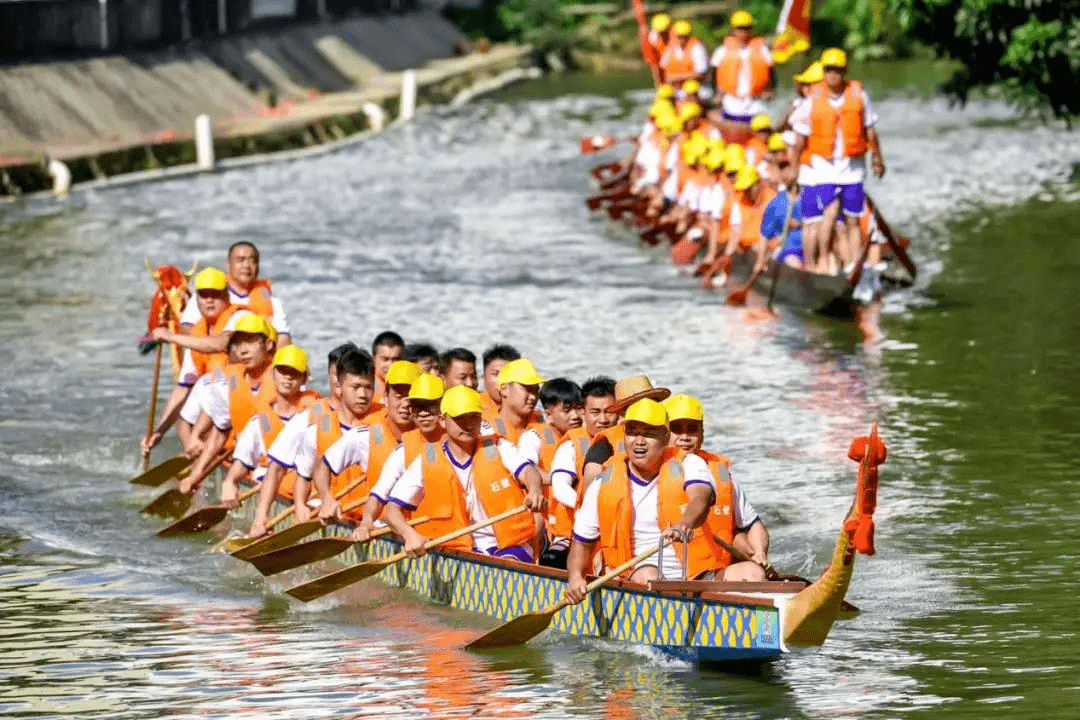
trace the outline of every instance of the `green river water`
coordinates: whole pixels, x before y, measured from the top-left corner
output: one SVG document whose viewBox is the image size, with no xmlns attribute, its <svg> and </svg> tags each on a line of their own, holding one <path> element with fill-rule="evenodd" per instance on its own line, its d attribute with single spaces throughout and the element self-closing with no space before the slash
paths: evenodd
<svg viewBox="0 0 1080 720">
<path fill-rule="evenodd" d="M 1070 293 L 1080 264 L 1080 210 L 1075 133 L 1037 125 L 990 101 L 955 110 L 926 91 L 945 71 L 932 63 L 869 67 L 891 174 L 871 188 L 893 225 L 910 235 L 920 282 L 885 301 L 882 342 L 864 347 L 852 325 L 782 310 L 765 322 L 702 291 L 620 230 L 583 210 L 590 164 L 575 148 L 581 135 L 625 130 L 646 104 L 636 76 L 544 78 L 459 110 L 423 110 L 414 122 L 344 152 L 299 162 L 0 207 L 0 515 L 0 715 L 15 717 L 225 717 L 984 718 L 1080 718 L 1077 596 L 1080 592 L 1079 320 Z M 773 532 L 772 560 L 780 569 L 812 576 L 825 564 L 855 481 L 846 445 L 877 420 L 891 455 L 881 470 L 875 557 L 859 557 L 849 597 L 864 613 L 836 626 L 825 647 L 791 653 L 747 676 L 695 668 L 622 646 L 547 635 L 523 648 L 489 655 L 461 652 L 458 645 L 491 623 L 371 583 L 344 599 L 304 607 L 283 597 L 286 580 L 268 582 L 229 558 L 204 553 L 212 538 L 156 539 L 157 521 L 136 516 L 152 493 L 130 489 L 151 369 L 134 351 L 151 288 L 142 261 L 220 263 L 224 247 L 238 239 L 255 240 L 300 342 L 317 358 L 346 337 L 364 343 L 386 326 L 442 347 L 463 344 L 478 352 L 496 339 L 515 343 L 546 373 L 574 377 L 648 371 L 655 381 L 702 396 L 715 446 L 735 458 L 736 472 Z"/>
</svg>

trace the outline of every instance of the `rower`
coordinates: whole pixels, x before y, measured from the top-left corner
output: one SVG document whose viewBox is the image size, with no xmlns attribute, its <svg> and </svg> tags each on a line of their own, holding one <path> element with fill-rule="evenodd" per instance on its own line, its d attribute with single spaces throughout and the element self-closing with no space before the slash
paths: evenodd
<svg viewBox="0 0 1080 720">
<path fill-rule="evenodd" d="M 602 466 L 610 460 L 612 456 L 625 450 L 623 425 L 618 421 L 612 426 L 597 433 L 585 456 L 581 474 L 583 485 L 581 492 L 587 490 L 593 479 L 600 473 Z M 642 373 L 619 380 L 614 387 L 614 400 L 608 408 L 608 413 L 613 413 L 620 419 L 630 405 L 641 399 L 664 400 L 672 394 L 667 388 L 655 388 L 648 377 Z"/>
<path fill-rule="evenodd" d="M 410 343 L 405 346 L 402 353 L 402 359 L 412 362 L 420 366 L 424 372 L 433 373 L 437 373 L 439 360 L 440 356 L 438 350 L 432 345 L 428 343 Z"/>
<path fill-rule="evenodd" d="M 540 475 L 533 463 L 523 458 L 511 442 L 501 439 L 480 437 L 482 405 L 478 392 L 464 386 L 457 386 L 446 391 L 439 405 L 447 438 L 440 444 L 428 443 L 394 486 L 385 509 L 386 520 L 405 542 L 405 550 L 410 557 L 420 557 L 426 552 L 424 545 L 429 540 L 523 505 L 530 511 L 543 512 L 545 508 Z M 473 550 L 493 556 L 533 562 L 534 521 L 527 513 L 521 513 L 442 546 L 447 549 Z M 402 508 L 432 519 L 415 527 L 408 525 L 402 513 Z"/>
<path fill-rule="evenodd" d="M 489 347 L 482 355 L 484 386 L 484 392 L 481 397 L 483 407 L 484 421 L 493 422 L 498 417 L 502 399 L 498 385 L 498 376 L 503 366 L 510 362 L 521 358 L 521 354 L 513 347 L 507 344 L 499 343 Z"/>
<path fill-rule="evenodd" d="M 785 156 L 778 164 L 779 179 L 782 189 L 769 203 L 762 216 L 760 235 L 769 242 L 778 241 L 784 237 L 786 217 L 789 228 L 783 247 L 778 247 L 774 257 L 777 262 L 782 262 L 792 267 L 801 268 L 804 261 L 802 226 L 803 219 L 799 185 L 797 178 L 797 170 Z M 790 219 L 788 213 L 791 204 Z"/>
<path fill-rule="evenodd" d="M 457 385 L 465 385 L 473 389 L 478 388 L 476 357 L 474 353 L 465 348 L 458 347 L 445 351 L 439 358 L 439 374 L 446 388 L 453 387 Z"/>
<path fill-rule="evenodd" d="M 672 20 L 669 15 L 662 13 L 657 13 L 650 20 L 650 31 L 647 36 L 646 41 L 649 55 L 645 58 L 649 66 L 655 82 L 658 86 L 664 82 L 663 73 L 659 63 L 670 41 Z"/>
<path fill-rule="evenodd" d="M 497 385 L 502 400 L 497 417 L 491 422 L 494 432 L 516 445 L 524 431 L 533 421 L 540 388 L 545 381 L 537 372 L 532 363 L 523 357 L 504 364 L 497 375 Z"/>
<path fill-rule="evenodd" d="M 271 294 L 271 284 L 268 280 L 259 278 L 259 251 L 253 243 L 246 241 L 239 241 L 230 246 L 227 253 L 228 291 L 231 303 L 260 315 L 267 319 L 278 334 L 277 345 L 281 347 L 291 343 L 290 327 L 281 300 Z M 198 313 L 190 305 L 185 308 L 181 318 L 181 325 L 187 328 L 194 328 L 200 319 Z"/>
<path fill-rule="evenodd" d="M 767 113 L 761 113 L 754 116 L 751 120 L 750 126 L 753 134 L 746 144 L 746 158 L 747 164 L 754 166 L 760 171 L 767 155 L 769 138 L 772 133 L 772 119 Z"/>
<path fill-rule="evenodd" d="M 163 326 L 152 330 L 152 338 L 160 342 L 170 342 L 186 349 L 177 382 L 166 404 L 161 421 L 153 431 L 142 439 L 141 452 L 145 458 L 178 419 L 180 410 L 199 378 L 229 363 L 227 348 L 229 338 L 243 310 L 240 306 L 230 304 L 227 276 L 220 270 L 215 268 L 205 268 L 195 276 L 196 303 L 188 303 L 187 308 L 193 308 L 199 317 L 188 334 L 173 333 Z M 177 429 L 181 442 L 187 450 L 190 445 L 190 425 L 185 423 Z"/>
<path fill-rule="evenodd" d="M 726 566 L 724 550 L 710 533 L 701 530 L 717 497 L 717 483 L 705 461 L 699 456 L 668 446 L 670 435 L 666 410 L 659 402 L 647 398 L 636 401 L 626 410 L 625 425 L 626 452 L 615 454 L 597 481 L 587 488 L 574 520 L 573 538 L 568 559 L 568 581 L 565 596 L 570 603 L 581 602 L 585 593 L 585 574 L 592 571 L 591 562 L 598 544 L 606 568 L 613 568 L 661 542 L 661 537 L 687 544 L 687 567 L 683 567 L 680 551 L 674 547 L 664 554 L 661 574 L 655 560 L 648 560 L 629 571 L 630 582 L 646 583 L 659 577 L 696 579 L 708 577 Z"/>
<path fill-rule="evenodd" d="M 375 393 L 372 403 L 382 406 L 385 392 L 385 378 L 390 366 L 396 361 L 402 359 L 405 344 L 402 338 L 397 332 L 387 330 L 380 333 L 376 336 L 372 344 L 371 355 L 374 363 Z"/>
<path fill-rule="evenodd" d="M 357 469 L 366 475 L 366 482 L 349 493 L 359 496 L 367 494 L 378 478 L 386 461 L 400 444 L 404 434 L 414 428 L 408 395 L 413 382 L 425 373 L 417 363 L 401 360 L 392 364 L 386 375 L 386 407 L 368 417 L 364 423 L 345 432 L 323 452 L 323 463 L 316 463 L 311 479 L 321 499 L 319 518 L 325 521 L 345 518 L 341 505 L 331 490 L 331 476 L 343 476 L 346 471 Z"/>
<path fill-rule="evenodd" d="M 308 504 L 313 473 L 316 466 L 320 465 L 325 451 L 345 433 L 364 422 L 371 410 L 375 379 L 372 356 L 362 350 L 348 350 L 338 360 L 337 377 L 341 387 L 341 399 L 335 412 L 320 415 L 316 422 L 306 427 L 297 446 L 294 460 L 297 477 L 294 489 L 293 503 L 295 518 L 298 523 L 312 519 Z M 350 467 L 330 479 L 329 493 L 335 496 L 363 473 L 361 467 Z M 355 489 L 341 498 L 337 498 L 337 502 L 344 503 L 363 496 L 364 492 L 357 493 Z"/>
<path fill-rule="evenodd" d="M 766 208 L 777 192 L 760 180 L 757 169 L 750 165 L 745 165 L 739 169 L 732 187 L 738 195 L 738 199 L 733 205 L 731 212 L 729 238 L 724 254 L 729 257 L 737 250 L 748 251 L 753 250 L 755 257 L 754 271 L 758 272 L 763 269 L 768 259 L 765 244 L 761 232 L 762 218 Z"/>
<path fill-rule="evenodd" d="M 272 364 L 272 374 L 275 390 L 275 398 L 267 407 L 261 409 L 244 427 L 237 437 L 236 445 L 232 455 L 233 462 L 221 488 L 221 503 L 231 508 L 238 507 L 237 495 L 239 479 L 251 474 L 256 481 L 262 481 L 268 467 L 267 450 L 291 418 L 297 413 L 310 407 L 320 397 L 316 391 L 303 389 L 308 379 L 308 363 L 306 353 L 296 345 L 290 345 L 276 350 Z"/>
<path fill-rule="evenodd" d="M 270 511 L 278 493 L 292 501 L 294 496 L 296 454 L 302 437 L 307 428 L 316 423 L 323 414 L 333 414 L 337 412 L 341 401 L 341 385 L 338 379 L 338 362 L 347 352 L 360 350 L 353 342 L 347 342 L 335 348 L 327 355 L 327 374 L 329 394 L 315 402 L 311 408 L 299 412 L 288 422 L 268 448 L 268 469 L 263 481 L 254 520 L 248 532 L 249 537 L 260 537 L 266 533 Z"/>
<path fill-rule="evenodd" d="M 814 61 L 802 72 L 793 76 L 796 93 L 796 97 L 791 100 L 782 121 L 777 128 L 781 131 L 791 131 L 790 121 L 791 116 L 795 110 L 808 96 L 814 85 L 823 81 L 823 68 L 820 61 Z"/>
<path fill-rule="evenodd" d="M 768 564 L 769 534 L 763 522 L 730 474 L 731 460 L 725 456 L 703 450 L 704 437 L 703 408 L 699 400 L 687 394 L 676 394 L 664 401 L 663 405 L 668 414 L 671 445 L 687 453 L 693 453 L 704 459 L 712 474 L 718 490 L 718 500 L 712 507 L 704 527 L 706 531 L 731 543 L 751 560 L 731 563 L 731 557 L 727 557 L 728 564 L 717 579 L 727 581 L 761 581 L 765 579 L 764 569 Z"/>
<path fill-rule="evenodd" d="M 199 437 L 204 421 L 208 426 L 209 433 L 201 454 L 192 466 L 189 475 L 181 481 L 178 490 L 188 494 L 199 486 L 213 464 L 218 453 L 227 446 L 231 449 L 236 434 L 259 412 L 265 409 L 274 399 L 276 390 L 271 370 L 274 348 L 271 336 L 273 330 L 262 316 L 248 312 L 237 321 L 230 340 L 238 362 L 214 371 L 214 381 L 207 386 L 204 408 L 205 416 L 201 417 L 192 432 Z"/>
<path fill-rule="evenodd" d="M 715 69 L 715 84 L 718 92 L 723 93 L 720 102 L 722 119 L 730 123 L 750 123 L 753 117 L 766 111 L 763 100 L 771 99 L 774 84 L 772 55 L 764 38 L 754 37 L 752 33 L 754 20 L 751 14 L 743 9 L 731 14 L 731 33 L 724 38 L 723 44 L 714 51 L 710 63 Z"/>
<path fill-rule="evenodd" d="M 369 500 L 365 505 L 362 518 L 350 538 L 356 541 L 367 541 L 381 515 L 391 491 L 410 464 L 418 457 L 427 443 L 437 443 L 445 439 L 445 432 L 440 420 L 440 403 L 446 388 L 440 378 L 424 373 L 414 381 L 408 392 L 409 404 L 415 428 L 403 434 L 402 441 L 385 462 L 380 473 L 369 494 Z"/>
<path fill-rule="evenodd" d="M 846 273 L 852 269 L 868 239 L 862 236 L 858 221 L 866 206 L 863 183 L 865 176 L 865 153 L 870 149 L 874 172 L 879 178 L 885 174 L 885 166 L 875 125 L 878 118 L 860 81 L 846 79 L 847 55 L 837 47 L 823 51 L 821 58 L 824 82 L 811 88 L 809 96 L 791 115 L 791 124 L 797 136 L 793 152 L 802 164 L 810 166 L 813 176 L 812 188 L 804 186 L 802 195 L 808 247 L 811 251 L 806 260 L 814 272 L 829 272 L 827 249 L 830 234 L 842 206 L 845 230 L 841 233 L 836 247 Z"/>
<path fill-rule="evenodd" d="M 709 60 L 704 44 L 696 37 L 692 36 L 692 25 L 688 20 L 680 19 L 673 24 L 671 31 L 673 37 L 660 59 L 660 64 L 664 82 L 676 86 L 689 79 L 702 80 L 708 70 Z"/>
</svg>

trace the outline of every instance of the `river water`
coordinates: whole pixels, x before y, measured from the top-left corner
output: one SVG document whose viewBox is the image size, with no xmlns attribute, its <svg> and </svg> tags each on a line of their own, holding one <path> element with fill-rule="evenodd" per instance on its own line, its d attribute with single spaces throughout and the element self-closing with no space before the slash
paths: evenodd
<svg viewBox="0 0 1080 720">
<path fill-rule="evenodd" d="M 786 312 L 771 321 L 723 304 L 583 207 L 590 164 L 575 148 L 580 135 L 626 130 L 627 113 L 641 114 L 645 96 L 547 80 L 459 110 L 425 109 L 414 122 L 335 155 L 208 176 L 77 195 L 63 203 L 37 201 L 0 209 L 0 362 L 0 709 L 5 716 L 507 717 L 705 718 L 1065 717 L 1080 715 L 1077 638 L 1080 397 L 1075 339 L 1080 322 L 1067 299 L 1080 259 L 1075 135 L 1016 118 L 1003 106 L 983 101 L 960 109 L 900 88 L 888 69 L 875 87 L 890 174 L 871 189 L 893 224 L 910 235 L 920 283 L 886 302 L 883 343 L 864 348 L 850 324 Z M 441 347 L 513 342 L 551 376 L 648 372 L 657 383 L 699 395 L 706 402 L 709 445 L 727 454 L 773 533 L 773 564 L 785 571 L 814 575 L 825 563 L 854 486 L 855 464 L 845 458 L 848 442 L 877 420 L 890 451 L 879 495 L 876 557 L 859 557 L 849 597 L 864 613 L 837 626 L 822 649 L 794 651 L 749 676 L 702 670 L 623 646 L 547 634 L 523 648 L 488 655 L 457 649 L 488 622 L 374 584 L 306 606 L 286 601 L 287 578 L 266 582 L 246 565 L 205 551 L 210 540 L 158 539 L 136 509 L 154 493 L 132 487 L 152 365 L 134 351 L 152 286 L 142 263 L 219 263 L 229 242 L 252 239 L 263 252 L 263 269 L 286 304 L 297 341 L 318 357 L 345 338 L 364 343 L 385 327 Z"/>
</svg>

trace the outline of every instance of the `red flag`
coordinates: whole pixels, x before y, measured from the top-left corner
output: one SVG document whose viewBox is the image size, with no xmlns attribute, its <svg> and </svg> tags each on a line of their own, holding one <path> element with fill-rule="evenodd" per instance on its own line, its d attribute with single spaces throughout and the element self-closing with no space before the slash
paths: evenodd
<svg viewBox="0 0 1080 720">
<path fill-rule="evenodd" d="M 637 23 L 638 29 L 639 44 L 643 60 L 650 65 L 656 65 L 659 61 L 657 50 L 649 41 L 649 28 L 644 7 L 643 0 L 632 0 L 632 8 Z"/>
<path fill-rule="evenodd" d="M 810 49 L 810 21 L 811 4 L 810 0 L 786 0 L 779 18 L 772 50 L 774 60 L 778 63 L 784 63 L 796 54 Z"/>
</svg>

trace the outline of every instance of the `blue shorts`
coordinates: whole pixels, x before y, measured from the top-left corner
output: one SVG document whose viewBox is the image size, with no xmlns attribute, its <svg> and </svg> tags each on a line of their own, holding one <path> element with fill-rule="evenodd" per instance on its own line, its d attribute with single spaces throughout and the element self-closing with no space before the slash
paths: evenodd
<svg viewBox="0 0 1080 720">
<path fill-rule="evenodd" d="M 532 547 L 522 545 L 520 546 L 513 546 L 505 548 L 493 548 L 486 551 L 480 551 L 495 557 L 500 557 L 518 560 L 524 563 L 532 563 L 534 559 Z"/>
<path fill-rule="evenodd" d="M 865 208 L 865 195 L 862 183 L 844 185 L 830 184 L 824 184 L 812 186 L 803 186 L 801 190 L 801 197 L 804 222 L 820 220 L 824 214 L 825 208 L 835 200 L 840 197 L 844 215 L 860 217 Z"/>
</svg>

